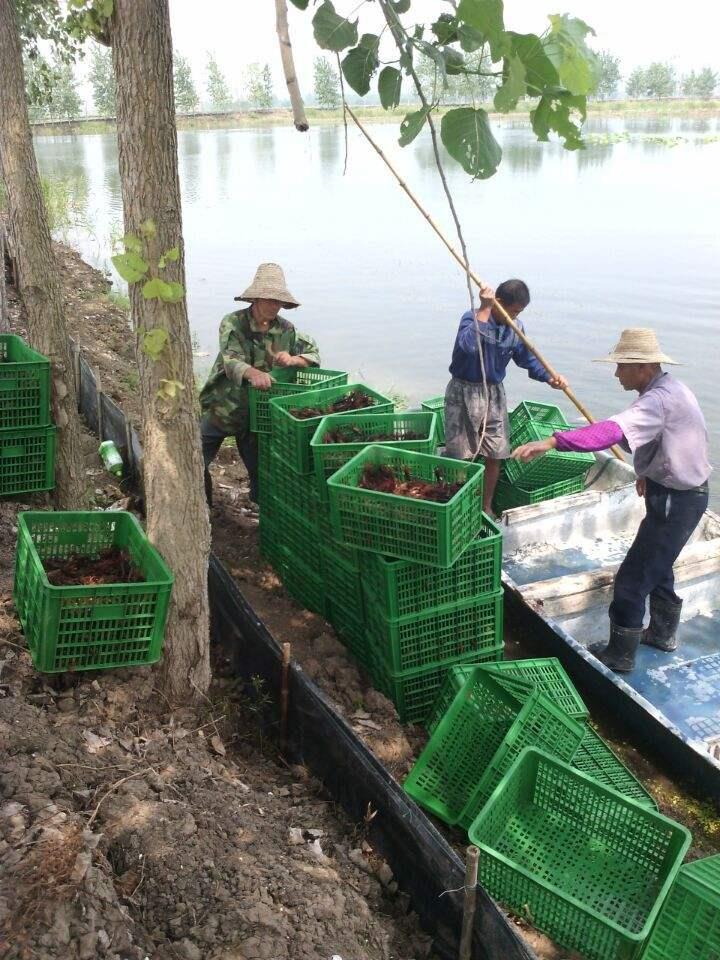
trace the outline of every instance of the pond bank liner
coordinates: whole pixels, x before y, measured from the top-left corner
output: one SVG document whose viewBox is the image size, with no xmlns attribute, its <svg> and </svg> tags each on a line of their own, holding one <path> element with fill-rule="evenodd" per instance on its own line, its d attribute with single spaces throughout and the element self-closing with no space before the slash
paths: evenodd
<svg viewBox="0 0 720 960">
<path fill-rule="evenodd" d="M 464 866 L 453 849 L 366 746 L 358 738 L 321 691 L 293 661 L 289 674 L 288 760 L 306 765 L 354 821 L 362 821 L 369 807 L 376 812 L 368 831 L 372 844 L 390 864 L 401 889 L 408 894 L 423 926 L 434 936 L 433 950 L 444 960 L 457 960 L 462 914 Z M 280 692 L 281 649 L 216 556 L 212 555 L 208 572 L 213 642 L 221 646 L 238 678 L 250 684 L 253 677 L 261 676 L 270 695 Z M 473 960 L 535 960 L 535 956 L 485 891 L 478 886 L 472 953 Z"/>
</svg>

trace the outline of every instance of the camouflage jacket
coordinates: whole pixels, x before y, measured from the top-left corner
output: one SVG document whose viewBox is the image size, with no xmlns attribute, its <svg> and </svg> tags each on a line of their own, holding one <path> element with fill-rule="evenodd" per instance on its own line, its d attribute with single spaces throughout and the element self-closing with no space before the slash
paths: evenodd
<svg viewBox="0 0 720 960">
<path fill-rule="evenodd" d="M 274 353 L 285 351 L 294 356 L 301 356 L 314 366 L 319 366 L 320 360 L 316 344 L 311 338 L 296 331 L 292 323 L 279 315 L 265 333 L 258 331 L 253 323 L 250 307 L 225 315 L 221 322 L 219 334 L 220 351 L 214 363 L 208 378 L 200 393 L 200 403 L 203 416 L 209 417 L 215 425 L 232 433 L 242 432 L 248 428 L 248 382 L 242 376 L 249 366 L 268 372 L 272 370 Z"/>
</svg>

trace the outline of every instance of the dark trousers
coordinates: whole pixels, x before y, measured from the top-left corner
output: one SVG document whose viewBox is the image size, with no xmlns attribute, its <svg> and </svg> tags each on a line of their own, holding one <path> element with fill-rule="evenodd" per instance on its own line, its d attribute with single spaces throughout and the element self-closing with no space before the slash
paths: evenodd
<svg viewBox="0 0 720 960">
<path fill-rule="evenodd" d="M 611 621 L 616 625 L 627 628 L 640 628 L 643 624 L 647 598 L 651 593 L 672 602 L 680 602 L 680 598 L 675 594 L 673 564 L 698 524 L 708 504 L 708 486 L 683 491 L 670 489 L 647 479 L 645 500 L 646 512 L 633 542 L 615 577 L 613 599 L 609 612 Z"/>
<path fill-rule="evenodd" d="M 208 467 L 215 458 L 224 440 L 229 436 L 234 436 L 238 451 L 248 473 L 250 486 L 250 498 L 253 502 L 257 502 L 258 496 L 258 452 L 256 435 L 247 430 L 233 434 L 219 427 L 208 418 L 203 418 L 201 422 L 202 449 L 205 468 L 204 476 L 205 480 L 205 488 L 208 505 L 212 506 L 212 482 Z"/>
</svg>

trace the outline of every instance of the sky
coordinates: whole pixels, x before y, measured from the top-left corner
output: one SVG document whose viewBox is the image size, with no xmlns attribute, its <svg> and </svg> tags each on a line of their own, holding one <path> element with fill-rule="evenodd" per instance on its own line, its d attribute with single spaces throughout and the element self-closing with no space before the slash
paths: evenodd
<svg viewBox="0 0 720 960">
<path fill-rule="evenodd" d="M 505 26 L 520 32 L 542 32 L 547 26 L 547 13 L 568 13 L 584 20 L 597 31 L 592 44 L 598 49 L 608 49 L 620 58 L 623 75 L 627 76 L 633 67 L 658 60 L 672 63 L 679 74 L 708 65 L 719 71 L 720 4 L 719 0 L 641 0 L 566 0 L 561 5 L 554 0 L 505 0 Z M 243 71 L 250 62 L 268 63 L 272 70 L 277 96 L 284 98 L 287 93 L 283 83 L 275 25 L 275 5 L 273 0 L 202 0 L 169 0 L 174 47 L 190 59 L 198 91 L 203 97 L 207 52 L 213 53 L 235 94 L 241 94 Z M 301 12 L 288 2 L 291 39 L 302 90 L 312 91 L 312 60 L 320 53 L 314 41 L 311 22 L 315 2 L 311 0 L 308 10 Z M 378 20 L 373 18 L 375 5 L 355 0 L 335 0 L 335 8 L 342 15 L 360 16 L 360 31 L 377 32 Z M 432 22 L 440 13 L 451 11 L 447 0 L 414 0 L 412 10 L 403 18 L 405 22 Z"/>
</svg>

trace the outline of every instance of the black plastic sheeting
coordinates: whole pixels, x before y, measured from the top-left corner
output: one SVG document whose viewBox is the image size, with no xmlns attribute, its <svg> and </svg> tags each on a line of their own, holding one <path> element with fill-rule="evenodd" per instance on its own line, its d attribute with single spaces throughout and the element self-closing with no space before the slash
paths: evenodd
<svg viewBox="0 0 720 960">
<path fill-rule="evenodd" d="M 586 656 L 573 646 L 573 641 L 565 636 L 524 601 L 521 594 L 505 584 L 505 601 L 506 619 L 523 638 L 523 642 L 538 656 L 554 656 L 559 659 L 593 713 L 607 721 L 616 733 L 631 741 L 640 752 L 654 759 L 662 769 L 697 795 L 704 797 L 720 811 L 720 765 L 707 754 L 697 750 L 659 714 L 648 711 L 638 694 L 620 687 L 615 679 L 599 671 Z"/>
<path fill-rule="evenodd" d="M 306 765 L 355 821 L 362 820 L 369 806 L 377 813 L 368 829 L 373 843 L 391 865 L 401 889 L 410 895 L 414 908 L 434 938 L 434 948 L 440 957 L 457 960 L 461 924 L 464 877 L 464 865 L 444 838 L 349 727 L 321 691 L 294 663 L 290 667 L 288 732 L 289 760 Z M 280 690 L 281 650 L 218 559 L 211 557 L 209 581 L 213 641 L 221 644 L 237 675 L 249 684 L 254 676 L 262 676 L 270 692 Z M 487 894 L 478 886 L 472 960 L 532 960 L 534 956 Z"/>
<path fill-rule="evenodd" d="M 433 935 L 435 952 L 444 960 L 457 960 L 462 916 L 464 865 L 449 844 L 339 715 L 324 694 L 294 663 L 290 668 L 288 745 L 292 761 L 305 764 L 354 821 L 362 821 L 370 805 L 375 814 L 368 831 L 375 847 L 389 863 L 402 890 L 408 894 L 424 928 Z M 280 692 L 281 650 L 216 556 L 210 556 L 209 587 L 213 641 L 221 644 L 238 676 L 250 684 L 255 676 L 263 679 L 270 694 Z M 536 960 L 535 956 L 483 889 L 478 887 L 471 960 Z M 127 467 L 135 467 L 134 473 L 141 474 L 142 449 L 136 431 L 129 429 L 133 456 L 128 458 L 126 420 L 122 410 L 101 392 L 102 439 L 113 439 Z M 92 368 L 80 357 L 79 407 L 91 430 L 98 435 L 98 393 Z"/>
</svg>

